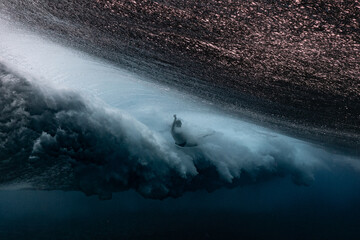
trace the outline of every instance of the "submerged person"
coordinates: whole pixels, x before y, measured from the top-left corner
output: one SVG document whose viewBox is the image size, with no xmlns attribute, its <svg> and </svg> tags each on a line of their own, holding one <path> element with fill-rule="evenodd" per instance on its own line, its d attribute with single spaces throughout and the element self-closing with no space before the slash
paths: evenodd
<svg viewBox="0 0 360 240">
<path fill-rule="evenodd" d="M 208 131 L 206 132 L 201 134 L 197 134 L 197 136 L 194 136 L 192 132 L 188 131 L 192 129 L 186 129 L 182 127 L 182 122 L 181 120 L 177 118 L 176 114 L 173 115 L 174 118 L 171 129 L 171 133 L 176 145 L 182 147 L 195 147 L 199 145 L 200 143 L 204 141 L 204 139 L 215 134 L 214 130 L 210 132 Z"/>
<path fill-rule="evenodd" d="M 180 119 L 177 119 L 176 113 L 174 116 L 174 119 L 171 130 L 172 137 L 174 138 L 175 142 L 175 144 L 181 147 L 185 147 L 187 143 L 187 140 L 184 132 L 182 128 L 182 123 Z"/>
</svg>

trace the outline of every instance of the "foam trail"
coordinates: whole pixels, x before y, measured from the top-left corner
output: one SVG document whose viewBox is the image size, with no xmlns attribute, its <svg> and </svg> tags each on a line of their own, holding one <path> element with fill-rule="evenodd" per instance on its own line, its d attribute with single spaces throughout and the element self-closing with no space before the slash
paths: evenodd
<svg viewBox="0 0 360 240">
<path fill-rule="evenodd" d="M 329 167 L 329 163 L 346 159 L 349 164 L 356 164 L 358 160 L 328 153 L 307 143 L 231 117 L 194 98 L 144 80 L 138 76 L 72 50 L 55 44 L 1 21 L 0 49 L 0 99 L 1 103 L 0 134 L 1 141 L 0 171 L 6 173 L 1 181 L 2 186 L 16 185 L 39 189 L 79 190 L 89 194 L 97 194 L 103 198 L 109 198 L 112 192 L 133 188 L 145 197 L 162 199 L 169 196 L 176 197 L 187 191 L 202 189 L 212 190 L 221 187 L 232 187 L 244 184 L 252 184 L 283 176 L 291 176 L 295 184 L 306 185 L 311 184 L 316 169 Z M 191 148 L 180 148 L 175 145 L 170 133 L 170 128 L 173 112 L 183 117 L 183 127 L 199 146 Z"/>
</svg>

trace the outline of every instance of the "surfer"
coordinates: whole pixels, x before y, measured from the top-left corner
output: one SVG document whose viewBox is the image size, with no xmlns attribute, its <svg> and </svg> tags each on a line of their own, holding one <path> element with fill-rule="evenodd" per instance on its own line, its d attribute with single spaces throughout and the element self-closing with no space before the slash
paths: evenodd
<svg viewBox="0 0 360 240">
<path fill-rule="evenodd" d="M 174 119 L 171 130 L 172 137 L 174 138 L 175 142 L 175 144 L 181 147 L 185 147 L 185 146 L 187 143 L 186 137 L 181 127 L 182 127 L 182 123 L 180 119 L 177 119 L 177 117 L 175 113 L 174 115 Z"/>
</svg>

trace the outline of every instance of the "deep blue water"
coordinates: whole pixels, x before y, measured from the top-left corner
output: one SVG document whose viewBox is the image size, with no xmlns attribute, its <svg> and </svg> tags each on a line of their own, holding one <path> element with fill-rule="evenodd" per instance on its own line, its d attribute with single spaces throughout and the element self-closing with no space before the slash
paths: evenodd
<svg viewBox="0 0 360 240">
<path fill-rule="evenodd" d="M 155 200 L 146 200 L 133 191 L 114 194 L 113 199 L 108 201 L 99 201 L 97 197 L 87 197 L 80 193 L 74 192 L 48 191 L 1 191 L 0 196 L 0 239 L 145 239 L 268 239 L 357 239 L 360 235 L 360 194 L 358 190 L 360 186 L 360 175 L 342 170 L 334 174 L 330 174 L 326 172 L 318 174 L 314 185 L 307 187 L 295 187 L 286 178 L 254 186 L 248 186 L 230 190 L 224 189 L 211 193 L 202 192 L 188 193 L 179 199 Z"/>
</svg>

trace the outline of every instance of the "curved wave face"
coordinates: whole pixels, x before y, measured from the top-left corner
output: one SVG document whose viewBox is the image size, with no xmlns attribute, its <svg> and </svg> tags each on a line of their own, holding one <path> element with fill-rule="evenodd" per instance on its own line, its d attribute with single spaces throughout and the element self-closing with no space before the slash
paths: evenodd
<svg viewBox="0 0 360 240">
<path fill-rule="evenodd" d="M 356 171 L 360 168 L 358 158 L 330 152 L 325 148 L 292 138 L 238 119 L 226 114 L 209 104 L 170 88 L 163 87 L 147 81 L 138 76 L 110 65 L 102 61 L 49 42 L 3 21 L 1 31 L 7 33 L 0 37 L 3 47 L 1 51 L 0 80 L 1 124 L 0 167 L 2 188 L 24 188 L 50 190 L 78 190 L 90 195 L 96 194 L 102 199 L 110 199 L 113 192 L 134 189 L 145 197 L 159 199 L 181 196 L 184 192 L 204 189 L 211 191 L 219 188 L 255 184 L 281 177 L 290 177 L 295 184 L 309 186 L 314 180 L 317 172 L 344 165 Z M 176 145 L 171 135 L 172 116 L 175 112 L 182 120 L 182 128 L 187 140 L 193 145 L 183 147 Z"/>
</svg>

